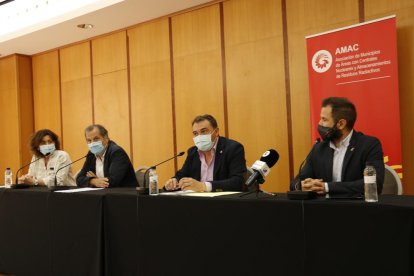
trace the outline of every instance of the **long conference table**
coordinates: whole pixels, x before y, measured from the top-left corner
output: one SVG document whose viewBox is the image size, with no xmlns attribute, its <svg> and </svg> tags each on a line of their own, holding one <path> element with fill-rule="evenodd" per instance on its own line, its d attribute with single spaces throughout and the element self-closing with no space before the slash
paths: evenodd
<svg viewBox="0 0 414 276">
<path fill-rule="evenodd" d="M 99 190 L 79 193 L 62 193 L 52 192 L 45 188 L 0 189 L 0 274 L 29 275 L 331 275 L 413 275 L 414 271 L 414 196 L 381 196 L 378 203 L 366 203 L 361 200 L 337 200 L 321 198 L 313 200 L 289 200 L 284 193 L 273 196 L 261 194 L 257 197 L 253 194 L 242 197 L 238 194 L 212 198 L 162 195 L 156 196 L 139 195 L 133 188 Z"/>
</svg>

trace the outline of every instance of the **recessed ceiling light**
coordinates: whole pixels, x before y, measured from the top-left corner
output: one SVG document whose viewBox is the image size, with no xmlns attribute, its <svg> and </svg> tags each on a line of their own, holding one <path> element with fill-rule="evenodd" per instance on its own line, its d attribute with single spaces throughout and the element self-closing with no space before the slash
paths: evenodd
<svg viewBox="0 0 414 276">
<path fill-rule="evenodd" d="M 95 26 L 92 24 L 80 24 L 76 26 L 79 28 L 87 29 L 91 29 Z"/>
</svg>

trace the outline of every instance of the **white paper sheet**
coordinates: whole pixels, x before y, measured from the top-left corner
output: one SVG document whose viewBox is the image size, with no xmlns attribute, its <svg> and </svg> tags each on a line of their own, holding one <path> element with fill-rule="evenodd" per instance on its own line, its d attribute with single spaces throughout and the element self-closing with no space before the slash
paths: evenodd
<svg viewBox="0 0 414 276">
<path fill-rule="evenodd" d="M 54 192 L 65 193 L 74 193 L 79 192 L 92 191 L 101 190 L 105 188 L 76 188 L 78 189 L 74 189 L 62 190 L 56 191 Z"/>
<path fill-rule="evenodd" d="M 160 193 L 160 195 L 173 195 L 186 196 L 205 197 L 214 197 L 233 194 L 241 193 L 239 192 L 203 192 L 185 191 L 177 191 L 173 192 L 168 192 Z"/>
</svg>

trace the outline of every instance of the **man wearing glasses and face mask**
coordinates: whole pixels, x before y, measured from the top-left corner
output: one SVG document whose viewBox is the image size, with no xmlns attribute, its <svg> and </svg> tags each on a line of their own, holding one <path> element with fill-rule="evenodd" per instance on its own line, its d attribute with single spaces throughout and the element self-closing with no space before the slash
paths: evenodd
<svg viewBox="0 0 414 276">
<path fill-rule="evenodd" d="M 178 171 L 175 176 L 166 182 L 164 188 L 167 190 L 190 190 L 198 192 L 223 191 L 241 191 L 243 186 L 243 178 L 246 171 L 246 163 L 243 145 L 235 141 L 219 136 L 219 129 L 216 121 L 213 116 L 207 114 L 205 115 L 197 116 L 192 123 L 193 140 L 195 145 L 188 150 L 188 154 L 182 169 Z"/>
<path fill-rule="evenodd" d="M 103 126 L 97 124 L 89 126 L 85 129 L 85 136 L 89 149 L 83 168 L 79 173 L 76 179 L 77 185 L 80 187 L 99 187 L 103 188 L 112 187 L 137 187 L 137 182 L 134 170 L 127 153 L 119 146 L 114 142 L 109 139 L 108 132 Z"/>
<path fill-rule="evenodd" d="M 318 131 L 323 141 L 315 144 L 305 161 L 306 162 L 296 178 L 291 182 L 290 189 L 293 190 L 314 191 L 319 194 L 340 195 L 348 196 L 363 195 L 364 191 L 364 186 L 363 171 L 367 162 L 371 162 L 376 169 L 378 193 L 381 193 L 384 177 L 383 149 L 380 142 L 377 138 L 365 135 L 353 129 L 357 116 L 354 104 L 345 98 L 333 97 L 323 99 L 318 127 Z"/>
</svg>

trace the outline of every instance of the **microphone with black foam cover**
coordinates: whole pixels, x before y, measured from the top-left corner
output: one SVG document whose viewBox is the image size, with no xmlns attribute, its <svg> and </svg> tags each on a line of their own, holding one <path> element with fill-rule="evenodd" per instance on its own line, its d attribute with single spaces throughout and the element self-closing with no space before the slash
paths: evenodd
<svg viewBox="0 0 414 276">
<path fill-rule="evenodd" d="M 258 160 L 253 164 L 251 168 L 253 172 L 247 180 L 245 184 L 249 186 L 259 180 L 261 180 L 269 174 L 271 168 L 275 165 L 279 158 L 279 155 L 277 151 L 273 149 L 270 149 L 263 153 L 263 154 L 260 159 L 261 160 Z"/>
</svg>

